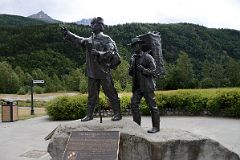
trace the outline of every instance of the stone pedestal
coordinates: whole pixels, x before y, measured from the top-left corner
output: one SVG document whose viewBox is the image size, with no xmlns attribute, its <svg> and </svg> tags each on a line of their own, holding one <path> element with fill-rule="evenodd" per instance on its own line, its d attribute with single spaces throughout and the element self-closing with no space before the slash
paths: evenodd
<svg viewBox="0 0 240 160">
<path fill-rule="evenodd" d="M 134 122 L 128 119 L 123 119 L 120 121 L 114 122 L 109 119 L 103 120 L 103 123 L 99 124 L 99 120 L 95 119 L 91 121 L 86 122 L 82 122 L 79 120 L 71 122 L 67 124 L 58 126 L 51 138 L 48 146 L 48 150 L 53 160 L 61 160 L 65 148 L 70 134 L 73 131 L 119 131 L 120 133 L 119 160 L 240 160 L 238 155 L 230 151 L 226 148 L 217 142 L 206 137 L 196 135 L 186 131 L 173 129 L 161 129 L 161 131 L 155 134 L 150 134 L 145 130 L 139 126 Z"/>
</svg>

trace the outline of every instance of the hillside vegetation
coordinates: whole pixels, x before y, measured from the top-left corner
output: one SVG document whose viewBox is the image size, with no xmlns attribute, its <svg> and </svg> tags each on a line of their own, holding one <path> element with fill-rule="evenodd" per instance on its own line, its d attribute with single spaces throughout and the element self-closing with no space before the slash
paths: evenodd
<svg viewBox="0 0 240 160">
<path fill-rule="evenodd" d="M 119 68 L 113 72 L 113 77 L 118 91 L 131 90 L 131 79 L 128 75 L 128 62 L 131 55 L 131 50 L 127 45 L 134 36 L 152 31 L 157 31 L 161 33 L 163 53 L 165 59 L 167 72 L 165 78 L 157 80 L 157 89 L 195 88 L 224 87 L 240 86 L 240 31 L 227 29 L 213 29 L 193 24 L 182 23 L 176 24 L 153 24 L 132 23 L 123 25 L 107 26 L 104 32 L 111 36 L 116 42 L 123 61 Z M 0 15 L 0 93 L 6 93 L 27 92 L 30 79 L 44 79 L 46 82 L 45 86 L 36 87 L 39 92 L 50 92 L 62 90 L 77 91 L 86 92 L 86 86 L 87 82 L 84 71 L 85 61 L 85 51 L 68 42 L 63 40 L 59 27 L 64 26 L 74 33 L 86 37 L 91 36 L 91 30 L 89 27 L 73 24 L 43 24 L 43 22 L 38 23 L 34 20 L 22 17 Z"/>
<path fill-rule="evenodd" d="M 17 27 L 24 26 L 35 25 L 48 24 L 45 22 L 37 20 L 24 17 L 15 15 L 0 14 L 0 26 L 3 27 Z"/>
</svg>

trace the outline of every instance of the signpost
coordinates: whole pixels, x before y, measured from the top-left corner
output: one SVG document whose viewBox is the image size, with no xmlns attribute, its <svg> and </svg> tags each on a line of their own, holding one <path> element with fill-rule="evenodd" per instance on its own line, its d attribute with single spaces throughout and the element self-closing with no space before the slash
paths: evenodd
<svg viewBox="0 0 240 160">
<path fill-rule="evenodd" d="M 43 84 L 44 82 L 44 80 L 32 80 L 32 83 L 35 84 Z"/>
<path fill-rule="evenodd" d="M 33 88 L 34 84 L 44 84 L 44 80 L 31 80 L 31 115 L 34 115 L 34 110 L 33 97 Z"/>
<path fill-rule="evenodd" d="M 118 160 L 119 144 L 120 135 L 119 131 L 72 131 L 72 132 L 69 138 L 63 155 L 63 160 Z"/>
</svg>

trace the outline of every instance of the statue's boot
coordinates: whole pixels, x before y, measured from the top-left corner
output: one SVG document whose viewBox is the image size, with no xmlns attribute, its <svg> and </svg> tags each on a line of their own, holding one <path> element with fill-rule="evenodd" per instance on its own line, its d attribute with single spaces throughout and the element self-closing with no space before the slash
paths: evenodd
<svg viewBox="0 0 240 160">
<path fill-rule="evenodd" d="M 158 110 L 154 110 L 153 112 L 152 110 L 152 122 L 153 128 L 150 130 L 148 130 L 148 133 L 155 133 L 160 131 L 160 115 Z"/>
<path fill-rule="evenodd" d="M 93 120 L 93 118 L 94 106 L 88 106 L 87 113 L 87 115 L 83 118 L 80 120 L 83 122 Z"/>
<path fill-rule="evenodd" d="M 137 110 L 133 109 L 132 108 L 133 121 L 137 123 L 139 125 L 141 125 L 141 117 L 140 113 L 138 109 Z"/>
<path fill-rule="evenodd" d="M 118 101 L 114 103 L 111 103 L 113 110 L 114 114 L 112 118 L 110 119 L 113 121 L 118 121 L 122 119 L 121 111 L 120 106 L 120 101 Z"/>
</svg>

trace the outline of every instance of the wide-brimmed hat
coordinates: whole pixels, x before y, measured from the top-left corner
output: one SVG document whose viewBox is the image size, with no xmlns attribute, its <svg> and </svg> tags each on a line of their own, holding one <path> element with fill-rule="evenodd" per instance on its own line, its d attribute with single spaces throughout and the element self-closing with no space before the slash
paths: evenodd
<svg viewBox="0 0 240 160">
<path fill-rule="evenodd" d="M 104 21 L 103 18 L 99 17 L 96 17 L 91 20 L 91 24 L 98 23 L 104 25 Z"/>
<path fill-rule="evenodd" d="M 143 41 L 139 38 L 136 37 L 131 39 L 131 43 L 127 44 L 130 45 L 131 45 L 131 46 L 137 43 L 141 43 L 142 45 Z"/>
</svg>

